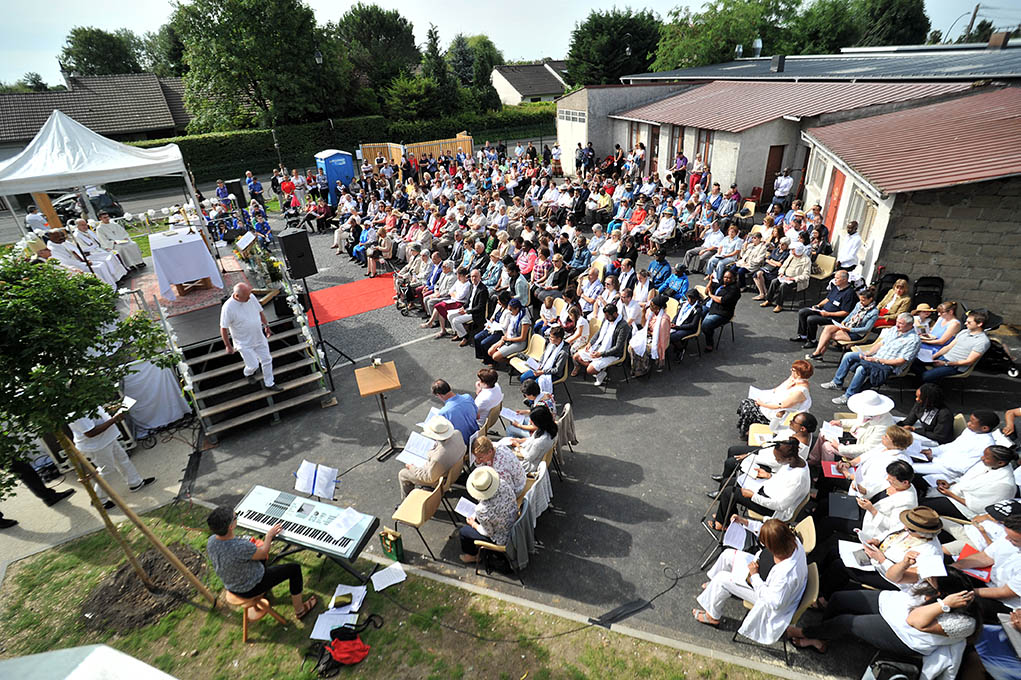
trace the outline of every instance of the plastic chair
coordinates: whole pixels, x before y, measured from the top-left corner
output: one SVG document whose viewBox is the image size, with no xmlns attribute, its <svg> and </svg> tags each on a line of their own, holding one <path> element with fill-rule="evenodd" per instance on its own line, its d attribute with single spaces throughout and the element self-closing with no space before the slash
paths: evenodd
<svg viewBox="0 0 1021 680">
<path fill-rule="evenodd" d="M 265 594 L 249 598 L 244 598 L 225 590 L 224 599 L 229 605 L 241 608 L 242 618 L 242 643 L 248 643 L 249 622 L 261 620 L 267 613 L 280 623 L 286 626 L 288 622 L 283 616 L 273 609 Z"/>
<path fill-rule="evenodd" d="M 520 375 L 529 370 L 526 358 L 533 358 L 536 362 L 541 361 L 546 344 L 545 338 L 540 333 L 532 333 L 527 344 L 525 351 L 518 354 L 511 358 L 509 362 L 510 366 Z M 514 375 L 508 371 L 508 384 L 510 384 Z"/>
<path fill-rule="evenodd" d="M 677 299 L 670 297 L 672 298 L 668 298 L 666 309 L 667 316 L 671 319 L 675 318 L 679 309 L 679 303 Z"/>
<path fill-rule="evenodd" d="M 967 419 L 962 413 L 958 413 L 954 416 L 953 425 L 953 435 L 955 439 L 961 435 L 967 426 Z"/>
<path fill-rule="evenodd" d="M 553 307 L 558 317 L 561 315 L 563 311 L 566 306 L 566 301 L 562 298 L 554 298 Z"/>
<path fill-rule="evenodd" d="M 491 409 L 483 426 L 480 430 L 483 434 L 487 434 L 500 418 L 500 414 L 503 407 L 503 401 L 502 401 Z"/>
<path fill-rule="evenodd" d="M 963 372 L 943 377 L 940 381 L 961 380 L 968 378 L 973 372 L 981 359 L 981 355 L 979 359 L 974 362 Z M 964 386 L 962 383 L 958 388 L 958 393 L 962 406 L 963 404 L 963 397 L 965 390 Z"/>
<path fill-rule="evenodd" d="M 819 577 L 818 566 L 814 563 L 807 565 L 807 573 L 806 586 L 798 607 L 791 620 L 789 625 L 796 626 L 804 614 L 808 609 L 819 597 Z M 786 665 L 790 665 L 788 646 L 786 636 L 781 636 L 783 644 L 784 656 Z M 736 642 L 739 634 L 739 629 L 734 632 L 731 642 Z M 750 609 L 755 605 L 745 600 L 744 604 L 746 608 Z"/>
<path fill-rule="evenodd" d="M 479 571 L 479 566 L 485 559 L 484 553 L 503 554 L 506 558 L 507 552 L 507 545 L 499 545 L 488 541 L 480 540 L 475 540 L 474 543 L 479 549 L 479 561 L 476 562 L 475 573 L 478 577 L 482 575 Z M 529 523 L 530 522 L 527 511 L 528 501 L 524 500 L 520 509 L 519 516 L 512 526 L 509 535 L 509 541 L 513 541 L 516 534 L 520 532 L 531 532 L 532 528 Z M 520 572 L 514 563 L 508 559 L 507 562 L 511 568 L 515 576 L 521 582 L 522 588 L 525 585 Z"/>
<path fill-rule="evenodd" d="M 446 484 L 446 477 L 441 477 L 434 490 L 415 489 L 407 496 L 393 513 L 392 518 L 395 523 L 395 531 L 398 527 L 398 524 L 402 522 L 414 528 L 434 561 L 436 557 L 420 532 L 420 527 L 433 517 L 441 502 Z"/>
<path fill-rule="evenodd" d="M 767 441 L 771 440 L 773 436 L 773 432 L 767 424 L 759 423 L 752 423 L 749 428 L 747 441 L 749 446 L 760 446 L 762 441 Z M 765 436 L 765 440 L 761 438 Z"/>
<path fill-rule="evenodd" d="M 806 554 L 810 554 L 815 549 L 817 542 L 817 535 L 813 517 L 809 515 L 796 524 L 793 528 L 800 538 Z"/>
</svg>

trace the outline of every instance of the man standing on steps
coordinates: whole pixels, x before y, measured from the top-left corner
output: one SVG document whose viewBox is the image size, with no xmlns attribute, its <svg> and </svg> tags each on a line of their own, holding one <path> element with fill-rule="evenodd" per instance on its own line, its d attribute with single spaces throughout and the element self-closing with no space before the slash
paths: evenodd
<svg viewBox="0 0 1021 680">
<path fill-rule="evenodd" d="M 244 374 L 250 384 L 258 384 L 255 375 L 261 365 L 265 388 L 272 392 L 282 392 L 284 388 L 275 385 L 268 339 L 271 333 L 261 305 L 256 297 L 252 296 L 252 287 L 244 282 L 234 285 L 232 297 L 222 305 L 220 320 L 221 337 L 228 354 L 233 354 L 237 349 L 244 361 Z"/>
</svg>

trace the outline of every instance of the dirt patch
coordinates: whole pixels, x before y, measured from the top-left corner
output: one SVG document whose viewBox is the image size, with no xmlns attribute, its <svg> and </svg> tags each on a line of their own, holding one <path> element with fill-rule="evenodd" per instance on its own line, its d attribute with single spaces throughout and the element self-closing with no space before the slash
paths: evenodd
<svg viewBox="0 0 1021 680">
<path fill-rule="evenodd" d="M 153 591 L 148 590 L 136 574 L 130 564 L 126 562 L 98 585 L 81 607 L 81 616 L 86 626 L 93 629 L 113 631 L 124 633 L 156 623 L 162 617 L 182 604 L 191 600 L 194 594 L 193 588 L 184 576 L 161 554 L 153 548 L 138 556 L 141 566 L 156 587 Z M 205 561 L 200 553 L 190 547 L 180 543 L 176 543 L 168 547 L 193 573 L 200 576 L 205 566 Z"/>
</svg>

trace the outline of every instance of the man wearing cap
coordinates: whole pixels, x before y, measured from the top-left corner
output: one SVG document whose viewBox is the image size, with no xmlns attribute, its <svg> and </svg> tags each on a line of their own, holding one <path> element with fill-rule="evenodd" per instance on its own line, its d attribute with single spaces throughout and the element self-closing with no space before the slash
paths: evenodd
<svg viewBox="0 0 1021 680">
<path fill-rule="evenodd" d="M 403 499 L 416 487 L 434 488 L 441 478 L 450 474 L 458 474 L 466 449 L 466 444 L 461 437 L 455 436 L 458 432 L 447 418 L 437 415 L 425 423 L 422 434 L 435 442 L 427 454 L 427 461 L 424 465 L 418 466 L 407 464 L 399 472 L 398 476 Z"/>
<path fill-rule="evenodd" d="M 111 221 L 109 213 L 102 210 L 99 214 L 100 223 L 96 226 L 96 235 L 101 246 L 106 249 L 115 251 L 124 266 L 130 269 L 146 266 L 139 247 L 130 237 L 127 231 L 118 223 Z"/>
<path fill-rule="evenodd" d="M 992 411 L 980 410 L 970 414 L 965 430 L 955 439 L 949 443 L 921 450 L 921 455 L 925 456 L 928 462 L 914 463 L 915 472 L 921 475 L 937 475 L 948 482 L 954 482 L 959 478 L 981 458 L 985 449 L 995 444 L 995 439 L 991 433 L 999 424 L 999 416 Z"/>
<path fill-rule="evenodd" d="M 436 415 L 446 418 L 461 435 L 465 447 L 473 435 L 478 431 L 478 411 L 473 397 L 467 394 L 454 394 L 448 382 L 442 379 L 438 379 L 433 383 L 431 388 L 432 394 L 444 402 L 443 406 Z"/>
<path fill-rule="evenodd" d="M 785 211 L 789 203 L 790 193 L 793 187 L 794 180 L 790 175 L 791 171 L 790 168 L 785 168 L 782 174 L 775 179 L 774 184 L 774 196 L 772 202 L 781 206 Z"/>
</svg>

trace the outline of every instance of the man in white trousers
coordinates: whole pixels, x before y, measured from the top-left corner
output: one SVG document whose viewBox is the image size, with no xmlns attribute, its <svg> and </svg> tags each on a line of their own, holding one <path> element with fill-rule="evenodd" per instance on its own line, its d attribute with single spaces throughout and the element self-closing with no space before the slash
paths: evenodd
<svg viewBox="0 0 1021 680">
<path fill-rule="evenodd" d="M 252 296 L 252 287 L 244 282 L 234 285 L 232 297 L 222 305 L 220 320 L 221 336 L 228 354 L 238 351 L 244 361 L 244 374 L 250 383 L 256 384 L 255 374 L 261 365 L 265 388 L 272 392 L 282 392 L 284 388 L 275 385 L 268 339 L 271 333 L 261 305 L 256 297 Z"/>
<path fill-rule="evenodd" d="M 116 424 L 125 418 L 127 410 L 118 410 L 112 418 L 105 409 L 100 408 L 95 417 L 83 416 L 70 423 L 75 445 L 80 452 L 92 460 L 99 474 L 104 477 L 110 469 L 116 468 L 128 485 L 130 491 L 135 492 L 154 482 L 156 477 L 142 478 L 117 440 L 119 434 Z M 94 483 L 95 492 L 107 510 L 116 506 L 98 483 Z"/>
</svg>

